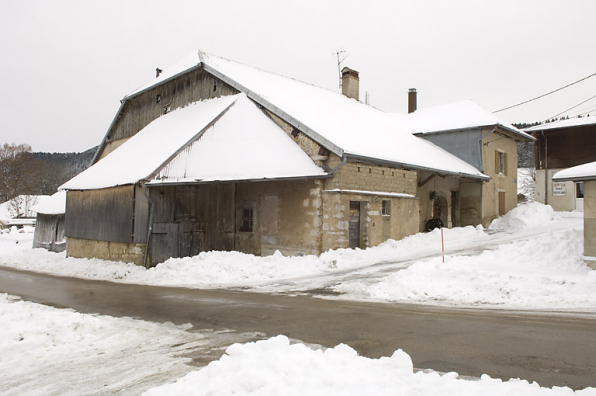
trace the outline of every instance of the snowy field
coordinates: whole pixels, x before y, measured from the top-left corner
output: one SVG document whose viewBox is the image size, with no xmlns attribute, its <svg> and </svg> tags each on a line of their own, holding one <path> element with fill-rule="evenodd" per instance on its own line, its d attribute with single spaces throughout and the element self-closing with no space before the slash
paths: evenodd
<svg viewBox="0 0 596 396">
<path fill-rule="evenodd" d="M 495 222 L 487 229 L 469 227 L 444 230 L 445 257 L 441 256 L 441 234 L 439 230 L 415 235 L 399 241 L 388 241 L 379 246 L 363 250 L 342 249 L 326 252 L 320 256 L 284 257 L 280 253 L 267 257 L 260 257 L 234 252 L 207 252 L 191 258 L 171 259 L 149 270 L 132 264 L 99 260 L 65 258 L 65 253 L 55 253 L 31 248 L 32 231 L 0 233 L 0 265 L 67 276 L 127 283 L 198 288 L 229 288 L 265 292 L 304 293 L 313 290 L 326 290 L 325 298 L 333 298 L 507 309 L 548 310 L 566 310 L 596 313 L 596 272 L 589 269 L 581 259 L 583 248 L 583 213 L 555 213 L 549 206 L 533 203 L 520 206 Z"/>
<path fill-rule="evenodd" d="M 186 326 L 154 323 L 126 318 L 82 314 L 71 311 L 20 301 L 15 297 L 0 293 L 0 393 L 4 395 L 51 395 L 144 394 L 149 396 L 166 395 L 355 395 L 459 395 L 596 395 L 596 389 L 590 388 L 575 392 L 566 387 L 542 388 L 537 384 L 515 379 L 503 381 L 484 375 L 479 379 L 460 379 L 456 372 L 441 374 L 435 372 L 414 370 L 411 359 L 405 351 L 397 350 L 392 356 L 373 359 L 358 356 L 355 350 L 344 344 L 328 349 L 310 348 L 301 343 L 291 343 L 286 336 L 279 336 L 257 342 L 237 343 L 228 347 L 222 357 L 197 370 L 188 365 L 192 354 L 208 354 L 217 341 L 225 344 L 227 333 L 193 332 Z"/>
<path fill-rule="evenodd" d="M 21 301 L 16 297 L 0 294 L 0 393 L 11 395 L 145 394 L 150 395 L 221 395 L 244 394 L 267 395 L 519 395 L 596 395 L 595 388 L 574 392 L 568 388 L 541 388 L 538 384 L 520 380 L 501 381 L 485 375 L 478 379 L 462 379 L 455 373 L 439 373 L 414 369 L 407 353 L 398 349 L 391 357 L 372 359 L 359 356 L 350 346 L 341 345 L 325 350 L 304 345 L 281 336 L 254 342 L 263 335 L 221 332 L 121 318 L 84 314 Z M 583 248 L 583 221 L 581 213 L 554 213 L 549 207 L 534 203 L 521 206 L 494 222 L 488 230 L 471 227 L 444 230 L 445 253 L 443 262 L 440 231 L 415 235 L 400 241 L 391 241 L 367 250 L 335 250 L 319 256 L 284 257 L 280 254 L 262 257 L 230 252 L 209 252 L 192 258 L 172 259 L 150 270 L 128 264 L 97 260 L 65 258 L 64 254 L 31 248 L 32 229 L 0 233 L 0 265 L 41 272 L 118 282 L 200 288 L 240 288 L 263 292 L 304 293 L 326 289 L 325 298 L 352 299 L 505 309 L 519 309 L 594 313 L 596 304 L 596 272 L 589 269 L 581 259 Z M 232 342 L 221 358 L 198 370 L 196 366 L 214 360 Z"/>
</svg>

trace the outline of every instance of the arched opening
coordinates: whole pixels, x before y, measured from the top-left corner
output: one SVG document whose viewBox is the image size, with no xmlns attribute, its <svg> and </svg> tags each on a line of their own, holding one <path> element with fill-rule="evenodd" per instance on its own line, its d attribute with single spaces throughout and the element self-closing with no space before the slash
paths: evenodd
<svg viewBox="0 0 596 396">
<path fill-rule="evenodd" d="M 445 227 L 448 223 L 448 203 L 446 198 L 435 191 L 430 194 L 431 213 L 431 217 L 426 223 L 426 232 L 431 231 L 436 228 Z"/>
</svg>

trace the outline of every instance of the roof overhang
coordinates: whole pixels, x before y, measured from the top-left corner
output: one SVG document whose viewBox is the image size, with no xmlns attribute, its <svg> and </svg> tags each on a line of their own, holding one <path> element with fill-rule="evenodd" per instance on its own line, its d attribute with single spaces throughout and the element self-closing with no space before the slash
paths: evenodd
<svg viewBox="0 0 596 396">
<path fill-rule="evenodd" d="M 591 175 L 593 176 L 583 176 L 569 177 L 557 178 L 553 177 L 552 180 L 555 182 L 562 182 L 571 181 L 575 182 L 596 180 L 596 175 Z"/>
<path fill-rule="evenodd" d="M 414 170 L 428 172 L 440 175 L 441 176 L 451 176 L 469 179 L 480 182 L 487 182 L 491 180 L 491 177 L 484 175 L 475 175 L 458 172 L 454 172 L 408 164 L 399 162 L 380 159 L 351 154 L 347 154 L 347 158 L 360 162 L 383 166 L 398 168 L 406 170 Z"/>
<path fill-rule="evenodd" d="M 434 135 L 448 133 L 452 133 L 475 130 L 479 130 L 481 131 L 486 128 L 497 128 L 498 131 L 506 134 L 518 142 L 531 142 L 537 140 L 532 136 L 524 132 L 514 130 L 504 125 L 500 124 L 488 124 L 484 125 L 481 125 L 462 128 L 457 128 L 453 129 L 436 131 L 430 132 L 420 132 L 414 133 L 415 136 L 422 137 L 430 135 Z"/>
<path fill-rule="evenodd" d="M 321 179 L 331 178 L 333 174 L 324 174 L 326 175 L 305 176 L 289 177 L 267 178 L 236 179 L 224 180 L 201 180 L 199 179 L 193 180 L 144 180 L 139 183 L 148 187 L 159 187 L 183 185 L 196 185 L 219 184 L 247 183 L 262 182 L 291 181 L 303 181 Z"/>
</svg>

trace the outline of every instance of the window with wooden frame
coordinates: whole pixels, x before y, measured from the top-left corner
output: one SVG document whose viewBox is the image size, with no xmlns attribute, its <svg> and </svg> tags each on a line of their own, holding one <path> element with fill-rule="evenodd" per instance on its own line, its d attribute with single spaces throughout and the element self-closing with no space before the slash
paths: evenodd
<svg viewBox="0 0 596 396">
<path fill-rule="evenodd" d="M 253 232 L 254 216 L 254 209 L 252 208 L 243 208 L 242 211 L 242 220 L 241 224 L 240 229 L 239 231 L 244 232 Z"/>
<path fill-rule="evenodd" d="M 504 152 L 496 149 L 495 154 L 495 173 L 498 174 L 507 175 L 507 153 Z"/>
<path fill-rule="evenodd" d="M 391 214 L 391 201 L 389 200 L 383 200 L 382 203 L 382 215 L 385 216 L 390 216 Z"/>
</svg>

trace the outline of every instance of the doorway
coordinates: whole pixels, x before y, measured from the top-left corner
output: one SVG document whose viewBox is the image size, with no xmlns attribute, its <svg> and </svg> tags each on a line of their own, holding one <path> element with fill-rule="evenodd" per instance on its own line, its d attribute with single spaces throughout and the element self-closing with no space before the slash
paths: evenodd
<svg viewBox="0 0 596 396">
<path fill-rule="evenodd" d="M 498 194 L 498 204 L 499 216 L 502 216 L 506 214 L 505 196 L 505 192 L 503 191 L 499 191 Z"/>
<path fill-rule="evenodd" d="M 360 248 L 360 201 L 350 201 L 349 216 L 349 248 Z"/>
</svg>

